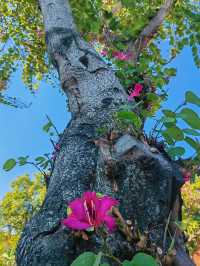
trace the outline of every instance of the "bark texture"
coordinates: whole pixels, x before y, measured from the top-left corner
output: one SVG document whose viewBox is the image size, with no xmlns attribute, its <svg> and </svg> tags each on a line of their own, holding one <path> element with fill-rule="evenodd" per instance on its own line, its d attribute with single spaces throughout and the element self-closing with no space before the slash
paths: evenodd
<svg viewBox="0 0 200 266">
<path fill-rule="evenodd" d="M 63 89 L 67 95 L 69 103 L 69 109 L 72 113 L 72 119 L 63 134 L 60 140 L 61 149 L 57 156 L 44 203 L 40 211 L 27 224 L 22 234 L 17 250 L 17 266 L 68 266 L 82 252 L 88 250 L 98 250 L 100 243 L 97 237 L 93 236 L 87 241 L 74 238 L 71 232 L 61 226 L 61 221 L 66 215 L 66 205 L 75 198 L 81 196 L 84 191 L 93 190 L 112 196 L 120 200 L 120 210 L 124 218 L 137 222 L 142 231 L 149 230 L 149 240 L 165 250 L 169 244 L 168 239 L 163 243 L 164 232 L 167 218 L 174 205 L 182 182 L 182 177 L 176 165 L 158 150 L 136 139 L 132 135 L 122 131 L 118 133 L 118 137 L 114 140 L 97 140 L 97 128 L 107 128 L 107 133 L 117 129 L 113 116 L 120 106 L 126 102 L 127 97 L 114 72 L 89 45 L 80 38 L 73 21 L 68 1 L 64 0 L 39 0 L 44 20 L 46 35 L 46 41 L 49 55 L 58 71 Z M 135 248 L 132 242 L 127 242 L 125 236 L 117 232 L 108 238 L 114 253 L 122 259 L 132 258 Z M 180 243 L 181 251 L 185 254 L 183 243 Z M 188 265 L 193 265 L 191 261 Z"/>
</svg>

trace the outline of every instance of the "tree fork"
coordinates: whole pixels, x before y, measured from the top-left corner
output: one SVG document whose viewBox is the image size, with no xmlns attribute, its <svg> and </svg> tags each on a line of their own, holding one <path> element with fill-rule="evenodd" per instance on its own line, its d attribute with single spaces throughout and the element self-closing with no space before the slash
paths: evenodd
<svg viewBox="0 0 200 266">
<path fill-rule="evenodd" d="M 76 239 L 72 233 L 61 225 L 61 221 L 66 215 L 67 204 L 87 190 L 95 190 L 119 199 L 120 203 L 120 211 L 124 219 L 137 222 L 142 233 L 148 229 L 150 241 L 162 247 L 162 243 L 167 219 L 182 185 L 182 177 L 177 166 L 158 150 L 143 143 L 125 132 L 118 130 L 116 139 L 112 140 L 106 139 L 102 142 L 94 143 L 97 138 L 97 128 L 106 127 L 109 133 L 116 129 L 116 124 L 113 117 L 121 105 L 126 102 L 127 96 L 113 70 L 106 65 L 98 54 L 78 34 L 73 19 L 68 1 L 64 0 L 39 0 L 44 20 L 48 53 L 59 74 L 62 87 L 68 97 L 69 107 L 72 114 L 72 119 L 62 135 L 61 148 L 55 162 L 54 169 L 49 184 L 46 197 L 41 209 L 26 225 L 20 239 L 17 250 L 17 266 L 42 266 L 46 265 L 59 266 L 69 265 L 82 252 L 88 250 L 99 251 L 99 239 L 94 235 L 87 241 Z M 123 234 L 116 232 L 108 238 L 113 252 L 121 259 L 130 259 L 136 250 L 135 244 L 128 242 Z M 183 257 L 189 261 L 187 265 L 194 265 L 189 259 L 181 243 L 181 257 L 179 247 L 174 265 L 181 265 L 180 262 Z M 169 237 L 165 246 L 169 246 Z M 180 246 L 178 239 L 175 244 Z"/>
</svg>

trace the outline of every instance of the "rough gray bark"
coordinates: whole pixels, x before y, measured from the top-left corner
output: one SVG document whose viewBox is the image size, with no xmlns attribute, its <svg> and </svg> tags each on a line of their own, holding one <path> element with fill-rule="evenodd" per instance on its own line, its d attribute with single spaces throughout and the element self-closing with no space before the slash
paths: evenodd
<svg viewBox="0 0 200 266">
<path fill-rule="evenodd" d="M 113 116 L 121 104 L 125 103 L 127 96 L 114 73 L 102 60 L 96 52 L 86 43 L 80 37 L 76 30 L 67 0 L 39 0 L 44 20 L 48 53 L 58 71 L 63 89 L 67 95 L 69 103 L 69 108 L 72 113 L 72 119 L 64 132 L 60 141 L 61 149 L 57 156 L 44 203 L 40 211 L 27 224 L 22 234 L 17 250 L 17 265 L 22 266 L 64 266 L 68 265 L 82 252 L 86 250 L 99 250 L 99 239 L 93 235 L 88 241 L 74 238 L 70 231 L 63 227 L 60 222 L 66 215 L 66 204 L 88 190 L 94 190 L 112 196 L 120 200 L 120 210 L 124 218 L 138 222 L 141 232 L 148 229 L 150 240 L 165 249 L 169 243 L 163 243 L 163 238 L 166 221 L 182 183 L 182 177 L 177 168 L 167 157 L 157 150 L 141 142 L 125 132 L 118 132 L 118 138 L 114 141 L 98 141 L 99 145 L 94 144 L 97 137 L 97 129 L 103 127 L 109 132 L 117 129 Z M 114 253 L 122 259 L 132 258 L 136 248 L 132 242 L 127 242 L 125 237 L 117 232 L 108 238 Z M 113 168 L 112 174 L 109 173 L 110 161 Z"/>
</svg>

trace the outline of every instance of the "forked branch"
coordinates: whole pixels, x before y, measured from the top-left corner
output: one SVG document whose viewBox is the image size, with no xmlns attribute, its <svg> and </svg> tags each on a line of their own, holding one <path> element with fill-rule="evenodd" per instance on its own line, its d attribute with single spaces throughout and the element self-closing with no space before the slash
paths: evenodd
<svg viewBox="0 0 200 266">
<path fill-rule="evenodd" d="M 134 50 L 136 54 L 136 55 L 135 59 L 137 60 L 139 55 L 142 50 L 143 49 L 147 46 L 149 42 L 162 24 L 165 18 L 168 14 L 173 4 L 174 0 L 165 0 L 164 4 L 161 7 L 156 14 L 150 21 L 148 25 L 144 28 L 136 40 L 136 41 L 131 44 L 130 42 L 130 50 Z"/>
</svg>

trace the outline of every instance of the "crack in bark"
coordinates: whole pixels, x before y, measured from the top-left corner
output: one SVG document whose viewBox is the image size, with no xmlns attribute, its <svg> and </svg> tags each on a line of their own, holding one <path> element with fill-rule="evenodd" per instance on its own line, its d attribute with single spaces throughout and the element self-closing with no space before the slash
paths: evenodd
<svg viewBox="0 0 200 266">
<path fill-rule="evenodd" d="M 56 233 L 61 227 L 60 222 L 50 230 L 44 231 L 39 233 L 32 238 L 32 241 L 34 241 L 41 236 L 46 236 Z"/>
</svg>

